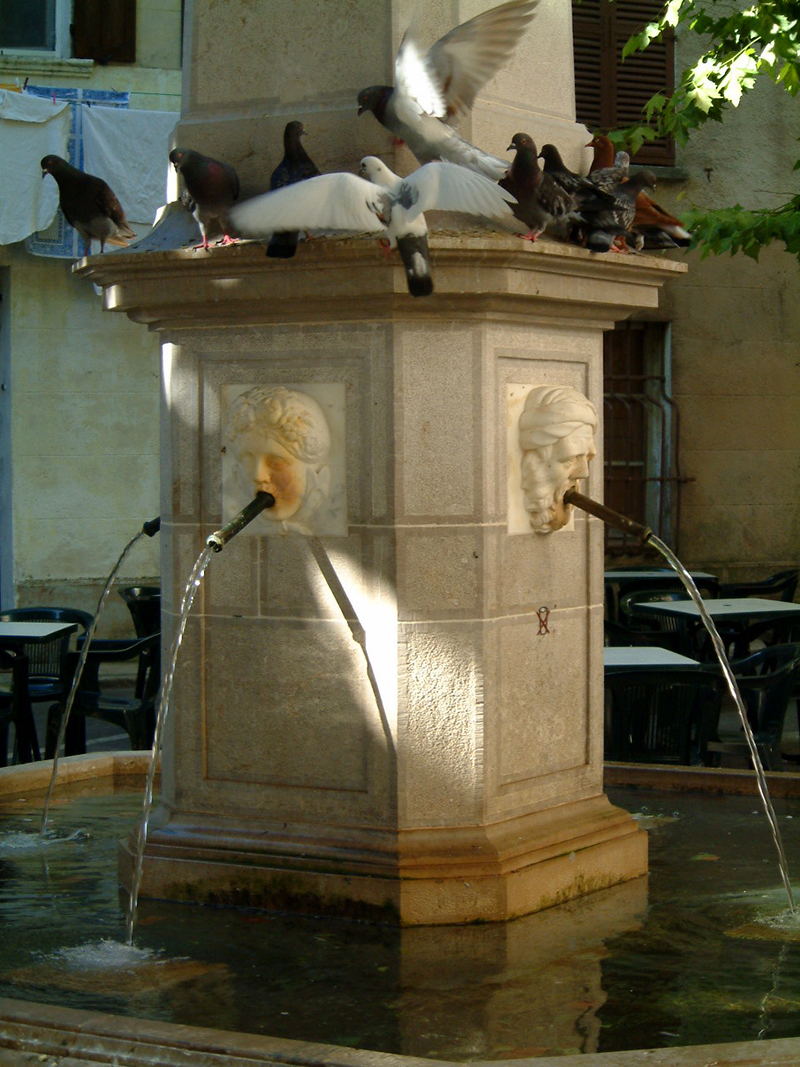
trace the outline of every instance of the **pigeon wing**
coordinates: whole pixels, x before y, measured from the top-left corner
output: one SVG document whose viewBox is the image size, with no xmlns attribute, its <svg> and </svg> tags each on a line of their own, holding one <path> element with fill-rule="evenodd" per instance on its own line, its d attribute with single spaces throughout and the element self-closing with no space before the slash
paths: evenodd
<svg viewBox="0 0 800 1067">
<path fill-rule="evenodd" d="M 472 107 L 476 95 L 507 61 L 535 14 L 538 0 L 510 0 L 512 1 L 491 9 L 456 27 L 433 45 L 425 57 L 425 64 L 429 79 L 437 83 L 445 100 L 447 117 L 467 112 Z"/>
<path fill-rule="evenodd" d="M 407 124 L 412 124 L 422 116 L 427 115 L 441 118 L 446 116 L 447 104 L 439 82 L 418 45 L 412 29 L 409 29 L 403 37 L 395 62 L 395 83 L 392 104 L 398 119 Z"/>
<path fill-rule="evenodd" d="M 97 206 L 102 214 L 107 216 L 116 224 L 122 236 L 135 237 L 135 233 L 129 226 L 123 209 L 117 197 L 107 183 L 98 178 L 95 198 Z"/>
<path fill-rule="evenodd" d="M 237 232 L 246 237 L 265 237 L 277 232 L 299 230 L 336 230 L 354 232 L 383 232 L 391 214 L 391 202 L 385 190 L 352 174 L 342 172 L 314 177 L 253 198 L 233 207 L 229 214 L 230 220 Z"/>
<path fill-rule="evenodd" d="M 406 210 L 408 219 L 412 219 L 424 211 L 431 209 L 462 212 L 489 218 L 510 218 L 512 214 L 510 204 L 516 202 L 514 196 L 481 174 L 449 162 L 433 162 L 421 167 L 404 180 L 397 194 L 397 198 Z"/>
</svg>

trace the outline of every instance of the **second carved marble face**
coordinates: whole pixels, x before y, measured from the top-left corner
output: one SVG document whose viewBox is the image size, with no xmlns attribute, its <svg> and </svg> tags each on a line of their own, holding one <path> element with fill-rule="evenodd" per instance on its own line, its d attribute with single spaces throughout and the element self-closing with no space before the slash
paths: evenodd
<svg viewBox="0 0 800 1067">
<path fill-rule="evenodd" d="M 579 482 L 588 477 L 590 463 L 596 453 L 594 433 L 598 425 L 596 410 L 589 400 L 576 390 L 565 386 L 541 386 L 530 390 L 519 420 L 519 438 L 522 451 L 521 468 L 521 484 L 524 506 L 529 515 L 532 530 L 539 533 L 549 533 L 564 527 L 570 519 L 572 507 L 564 503 L 563 496 L 569 488 L 579 488 Z"/>
</svg>

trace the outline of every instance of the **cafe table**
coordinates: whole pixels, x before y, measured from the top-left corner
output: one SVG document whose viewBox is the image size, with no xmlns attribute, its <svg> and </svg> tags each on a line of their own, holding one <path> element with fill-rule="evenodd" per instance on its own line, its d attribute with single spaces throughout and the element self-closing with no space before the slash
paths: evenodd
<svg viewBox="0 0 800 1067">
<path fill-rule="evenodd" d="M 26 621 L 0 621 L 0 648 L 17 657 L 26 657 L 25 648 L 45 643 L 75 632 L 78 628 L 77 623 L 36 622 Z M 19 697 L 20 715 L 17 740 L 20 759 L 24 762 L 41 759 L 32 712 L 27 670 L 17 672 L 15 684 L 19 685 L 22 678 L 25 691 Z"/>
<path fill-rule="evenodd" d="M 654 567 L 651 569 L 639 568 L 608 570 L 604 572 L 605 595 L 608 618 L 614 621 L 619 621 L 619 602 L 627 593 L 640 590 L 652 590 L 664 588 L 683 588 L 683 584 L 677 572 L 671 567 Z M 718 591 L 719 581 L 718 576 L 702 571 L 690 571 L 691 578 L 704 590 L 714 592 Z"/>
<path fill-rule="evenodd" d="M 654 646 L 610 646 L 603 649 L 604 669 L 614 671 L 627 669 L 638 670 L 652 667 L 658 669 L 673 667 L 678 667 L 682 668 L 699 666 L 699 662 L 687 656 L 662 647 Z"/>
<path fill-rule="evenodd" d="M 755 597 L 738 598 L 711 598 L 703 600 L 703 606 L 717 626 L 735 623 L 745 627 L 760 621 L 772 621 L 794 618 L 800 619 L 800 604 Z M 680 635 L 680 645 L 685 653 L 695 648 L 694 638 L 699 628 L 704 626 L 698 607 L 691 599 L 676 601 L 647 601 L 636 605 L 636 613 L 644 616 L 667 617 L 677 621 Z"/>
</svg>

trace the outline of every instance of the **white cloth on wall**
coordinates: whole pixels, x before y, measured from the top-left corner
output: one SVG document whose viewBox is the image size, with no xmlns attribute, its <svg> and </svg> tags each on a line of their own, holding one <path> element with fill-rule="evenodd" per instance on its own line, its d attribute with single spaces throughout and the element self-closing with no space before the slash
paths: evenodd
<svg viewBox="0 0 800 1067">
<path fill-rule="evenodd" d="M 95 106 L 83 106 L 83 141 L 85 170 L 104 179 L 117 195 L 129 222 L 151 225 L 158 209 L 167 203 L 167 184 L 169 169 L 169 138 L 180 117 L 176 112 L 133 110 Z"/>
<path fill-rule="evenodd" d="M 0 246 L 21 241 L 31 234 L 50 225 L 58 207 L 58 187 L 53 179 L 42 180 L 41 158 L 49 153 L 66 157 L 71 121 L 69 105 L 65 102 L 53 103 L 48 100 L 9 90 L 0 90 Z"/>
</svg>

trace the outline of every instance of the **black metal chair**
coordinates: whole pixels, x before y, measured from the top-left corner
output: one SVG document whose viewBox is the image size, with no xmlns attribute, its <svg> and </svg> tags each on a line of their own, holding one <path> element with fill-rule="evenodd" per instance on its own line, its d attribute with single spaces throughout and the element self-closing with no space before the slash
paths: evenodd
<svg viewBox="0 0 800 1067">
<path fill-rule="evenodd" d="M 800 578 L 800 569 L 790 569 L 777 572 L 769 578 L 748 582 L 721 583 L 718 595 L 723 598 L 756 597 L 776 599 L 788 602 L 793 602 Z"/>
<path fill-rule="evenodd" d="M 722 696 L 721 679 L 712 671 L 697 667 L 670 667 L 605 672 L 605 760 L 684 765 L 699 765 L 708 763 L 708 740 L 716 735 Z"/>
<path fill-rule="evenodd" d="M 130 586 L 119 589 L 119 594 L 125 602 L 129 610 L 137 637 L 141 638 L 146 637 L 161 630 L 161 587 L 157 585 L 147 585 L 143 586 Z M 145 680 L 145 662 L 140 660 L 137 675 L 135 692 L 137 696 L 142 696 Z"/>
<path fill-rule="evenodd" d="M 90 647 L 78 686 L 65 733 L 65 755 L 84 753 L 86 749 L 85 720 L 87 716 L 98 717 L 119 727 L 128 733 L 131 749 L 146 749 L 152 747 L 155 725 L 156 709 L 161 679 L 161 633 L 157 633 L 134 640 L 95 640 Z M 143 674 L 144 681 L 142 694 L 127 695 L 114 684 L 114 678 L 102 678 L 102 669 L 104 665 L 128 662 L 138 660 L 137 676 Z M 48 719 L 47 751 L 54 750 L 60 727 L 60 715 Z M 68 669 L 73 676 L 77 667 L 80 653 L 73 652 L 68 655 Z"/>
<path fill-rule="evenodd" d="M 631 629 L 620 623 L 604 618 L 604 646 L 609 647 L 645 647 L 654 645 L 651 632 L 639 632 Z"/>
<path fill-rule="evenodd" d="M 67 657 L 73 636 L 69 634 L 46 642 L 28 644 L 22 647 L 28 662 L 28 690 L 31 703 L 47 702 L 53 705 L 63 705 L 67 695 L 71 679 L 67 672 Z M 78 624 L 77 639 L 87 632 L 93 620 L 93 615 L 80 609 L 57 607 L 27 607 L 6 610 L 0 613 L 0 621 L 74 623 Z M 34 734 L 34 743 L 38 757 L 38 741 Z"/>
<path fill-rule="evenodd" d="M 764 648 L 742 659 L 732 661 L 731 666 L 746 707 L 747 715 L 764 769 L 782 770 L 781 742 L 787 708 L 792 698 L 800 666 L 800 644 L 783 644 Z M 710 753 L 739 755 L 750 759 L 750 750 L 742 727 L 738 726 L 735 733 L 728 736 L 716 736 L 709 741 L 707 748 Z"/>
<path fill-rule="evenodd" d="M 25 653 L 0 649 L 0 673 L 7 678 L 7 682 L 0 691 L 0 766 L 7 767 L 8 759 L 9 725 L 14 727 L 13 763 L 29 762 L 41 759 L 28 691 L 28 660 Z"/>
</svg>

